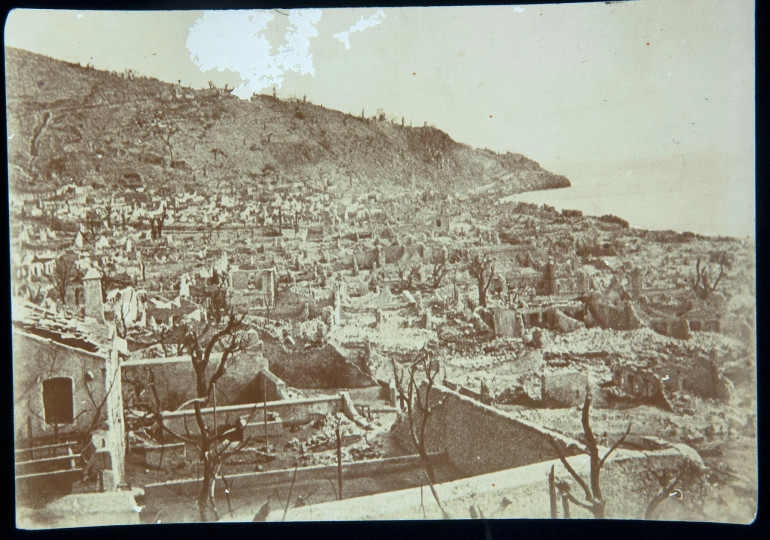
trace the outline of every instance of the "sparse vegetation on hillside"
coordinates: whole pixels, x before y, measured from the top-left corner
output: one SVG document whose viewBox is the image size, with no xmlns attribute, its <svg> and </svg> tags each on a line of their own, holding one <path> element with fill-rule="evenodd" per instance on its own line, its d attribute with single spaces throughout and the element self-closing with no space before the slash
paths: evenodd
<svg viewBox="0 0 770 540">
<path fill-rule="evenodd" d="M 282 100 L 266 95 L 254 95 L 249 102 L 239 100 L 223 88 L 192 89 L 151 79 L 130 71 L 111 73 L 48 58 L 22 50 L 6 48 L 8 126 L 15 136 L 9 143 L 11 188 L 24 191 L 46 190 L 70 183 L 112 187 L 127 173 L 137 173 L 151 187 L 215 186 L 219 182 L 235 191 L 247 184 L 274 183 L 290 179 L 312 188 L 376 189 L 389 185 L 409 190 L 419 188 L 461 189 L 499 180 L 509 192 L 569 186 L 568 179 L 544 171 L 537 163 L 517 154 L 500 155 L 454 142 L 449 135 L 433 127 L 412 128 L 387 120 L 384 111 L 372 118 L 359 118 L 299 100 Z M 269 168 L 273 176 L 263 174 Z"/>
</svg>

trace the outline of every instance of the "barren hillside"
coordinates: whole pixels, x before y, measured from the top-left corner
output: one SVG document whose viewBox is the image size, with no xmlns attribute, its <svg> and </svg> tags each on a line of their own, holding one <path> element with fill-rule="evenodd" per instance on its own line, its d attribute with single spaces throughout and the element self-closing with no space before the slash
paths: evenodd
<svg viewBox="0 0 770 540">
<path fill-rule="evenodd" d="M 235 190 L 248 184 L 265 186 L 297 181 L 310 188 L 372 191 L 416 188 L 459 191 L 495 182 L 508 193 L 570 186 L 567 178 L 547 172 L 535 162 L 519 154 L 499 154 L 454 142 L 448 134 L 432 127 L 410 127 L 386 119 L 384 113 L 375 117 L 357 117 L 299 100 L 282 100 L 266 95 L 255 96 L 247 102 L 230 95 L 226 89 L 189 89 L 143 77 L 130 71 L 111 73 L 57 60 L 18 49 L 6 48 L 6 83 L 10 188 L 23 191 L 47 190 L 69 182 L 111 188 L 128 173 L 139 173 L 146 185 L 177 190 L 218 188 L 223 185 Z"/>
</svg>

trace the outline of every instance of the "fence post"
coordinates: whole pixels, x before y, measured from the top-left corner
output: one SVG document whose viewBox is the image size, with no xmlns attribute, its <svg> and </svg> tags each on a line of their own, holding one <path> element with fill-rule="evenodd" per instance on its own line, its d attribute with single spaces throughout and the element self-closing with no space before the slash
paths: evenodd
<svg viewBox="0 0 770 540">
<path fill-rule="evenodd" d="M 342 500 L 343 496 L 342 464 L 341 440 L 339 424 L 336 428 L 337 462 L 338 484 L 338 496 L 339 500 Z"/>
<path fill-rule="evenodd" d="M 550 508 L 551 518 L 555 519 L 558 517 L 556 488 L 555 483 L 555 467 L 556 466 L 552 465 L 548 477 L 549 490 L 550 502 Z"/>
</svg>

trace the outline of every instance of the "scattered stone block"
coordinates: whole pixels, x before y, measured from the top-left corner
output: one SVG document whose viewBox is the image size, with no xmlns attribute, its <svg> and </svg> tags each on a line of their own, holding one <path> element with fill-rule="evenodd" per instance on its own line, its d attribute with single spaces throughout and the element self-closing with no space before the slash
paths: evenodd
<svg viewBox="0 0 770 540">
<path fill-rule="evenodd" d="M 561 312 L 559 309 L 554 310 L 555 325 L 558 330 L 565 333 L 569 333 L 584 327 L 584 324 L 579 321 L 568 316 Z"/>
<path fill-rule="evenodd" d="M 582 405 L 585 399 L 587 387 L 589 383 L 587 376 L 576 372 L 564 372 L 560 373 L 543 374 L 541 378 L 542 388 L 542 400 L 544 406 L 553 408 L 572 407 Z"/>
</svg>

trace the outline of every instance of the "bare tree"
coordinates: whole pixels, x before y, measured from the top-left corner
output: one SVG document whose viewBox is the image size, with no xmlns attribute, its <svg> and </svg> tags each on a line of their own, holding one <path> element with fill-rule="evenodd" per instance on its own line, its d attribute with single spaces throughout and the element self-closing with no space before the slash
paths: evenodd
<svg viewBox="0 0 770 540">
<path fill-rule="evenodd" d="M 419 272 L 419 265 L 403 266 L 403 268 L 400 261 L 396 263 L 399 279 L 399 285 L 401 290 L 413 290 L 415 287 Z"/>
<path fill-rule="evenodd" d="M 169 167 L 173 162 L 174 157 L 173 150 L 173 146 L 171 142 L 171 137 L 179 131 L 179 127 L 175 125 L 173 126 L 168 126 L 162 129 L 158 133 L 164 145 L 164 148 L 169 157 Z"/>
<path fill-rule="evenodd" d="M 162 212 L 159 216 L 147 219 L 150 225 L 151 231 L 151 239 L 162 239 L 162 234 L 163 226 L 167 217 L 166 209 L 163 205 Z"/>
<path fill-rule="evenodd" d="M 468 267 L 468 271 L 471 277 L 476 280 L 479 297 L 479 305 L 486 308 L 486 296 L 492 280 L 495 274 L 494 262 L 488 253 L 474 255 Z"/>
<path fill-rule="evenodd" d="M 112 228 L 113 224 L 112 223 L 112 210 L 113 212 L 112 203 L 112 198 L 109 198 L 111 199 L 107 202 L 107 206 L 105 208 L 105 218 L 108 228 Z"/>
<path fill-rule="evenodd" d="M 162 347 L 164 357 L 179 356 L 183 353 L 184 347 L 183 340 L 186 334 L 186 328 L 181 325 L 175 325 L 171 327 L 163 323 L 159 328 L 157 335 L 157 343 Z"/>
<path fill-rule="evenodd" d="M 219 324 L 230 308 L 230 300 L 227 285 L 227 280 L 228 276 L 226 272 L 218 272 L 214 270 L 205 293 L 208 302 L 207 311 L 208 316 L 217 324 Z"/>
<path fill-rule="evenodd" d="M 221 157 L 226 158 L 228 157 L 226 153 L 220 149 L 215 147 L 215 148 L 210 149 L 210 153 L 214 156 L 214 161 L 216 162 L 218 156 L 223 156 Z"/>
<path fill-rule="evenodd" d="M 435 289 L 439 288 L 448 271 L 447 258 L 441 253 L 436 253 L 433 258 L 432 265 L 432 281 L 431 286 Z"/>
<path fill-rule="evenodd" d="M 406 406 L 410 437 L 417 451 L 423 462 L 431 492 L 442 513 L 443 518 L 447 519 L 451 517 L 444 508 L 435 487 L 436 479 L 435 470 L 428 454 L 426 432 L 431 415 L 443 404 L 443 400 L 436 400 L 432 391 L 440 371 L 440 366 L 438 362 L 432 360 L 426 345 L 418 353 L 407 369 L 408 373 L 408 380 L 404 380 L 405 375 L 403 371 L 398 369 L 393 358 L 391 360 L 399 400 Z"/>
<path fill-rule="evenodd" d="M 64 254 L 55 261 L 53 272 L 47 277 L 54 290 L 58 295 L 61 302 L 66 305 L 66 297 L 69 287 L 80 279 L 80 273 L 75 264 L 74 258 L 67 254 Z"/>
<path fill-rule="evenodd" d="M 89 239 L 94 239 L 100 230 L 102 225 L 102 217 L 99 212 L 90 209 L 86 217 L 85 226 Z"/>
<path fill-rule="evenodd" d="M 34 304 L 40 304 L 44 297 L 42 290 L 42 286 L 38 285 L 36 289 L 33 289 L 32 283 L 28 282 L 23 286 L 26 291 L 28 300 Z"/>
<path fill-rule="evenodd" d="M 719 272 L 716 278 L 711 282 L 708 275 L 711 271 L 711 265 L 707 264 L 701 267 L 701 258 L 699 257 L 696 262 L 695 273 L 691 281 L 693 290 L 698 298 L 707 301 L 711 295 L 716 289 L 723 277 L 727 276 L 725 272 L 731 268 L 731 263 L 727 254 L 723 253 L 712 254 L 710 262 L 719 263 Z"/>
<path fill-rule="evenodd" d="M 243 425 L 238 418 L 232 423 L 218 425 L 216 409 L 216 385 L 238 354 L 248 348 L 249 342 L 242 316 L 236 315 L 231 309 L 222 325 L 187 326 L 184 331 L 183 348 L 190 356 L 195 378 L 195 398 L 181 406 L 188 406 L 192 403 L 198 433 L 176 433 L 163 422 L 160 399 L 152 370 L 148 387 L 151 391 L 154 404 L 150 415 L 154 420 L 160 433 L 166 433 L 193 446 L 197 449 L 203 470 L 203 476 L 197 502 L 201 520 L 208 521 L 212 514 L 215 521 L 220 518 L 215 499 L 215 482 L 218 477 L 224 479 L 221 468 L 229 458 L 243 448 L 249 442 L 243 438 Z M 204 417 L 203 408 L 214 404 L 212 423 Z M 212 355 L 217 349 L 220 353 L 213 371 L 209 370 L 212 360 Z"/>
<path fill-rule="evenodd" d="M 572 495 L 568 482 L 559 482 L 555 485 L 561 494 L 565 517 L 569 517 L 569 506 L 570 502 L 591 512 L 595 518 L 604 518 L 606 503 L 602 495 L 600 481 L 600 473 L 607 459 L 625 440 L 630 432 L 631 426 L 630 422 L 625 432 L 601 458 L 599 448 L 590 424 L 590 407 L 593 399 L 588 388 L 582 411 L 582 423 L 586 444 L 585 452 L 590 456 L 590 477 L 587 483 L 568 462 L 560 447 L 553 438 L 547 439 L 558 454 L 561 462 L 582 489 L 586 499 L 582 501 Z"/>
</svg>

